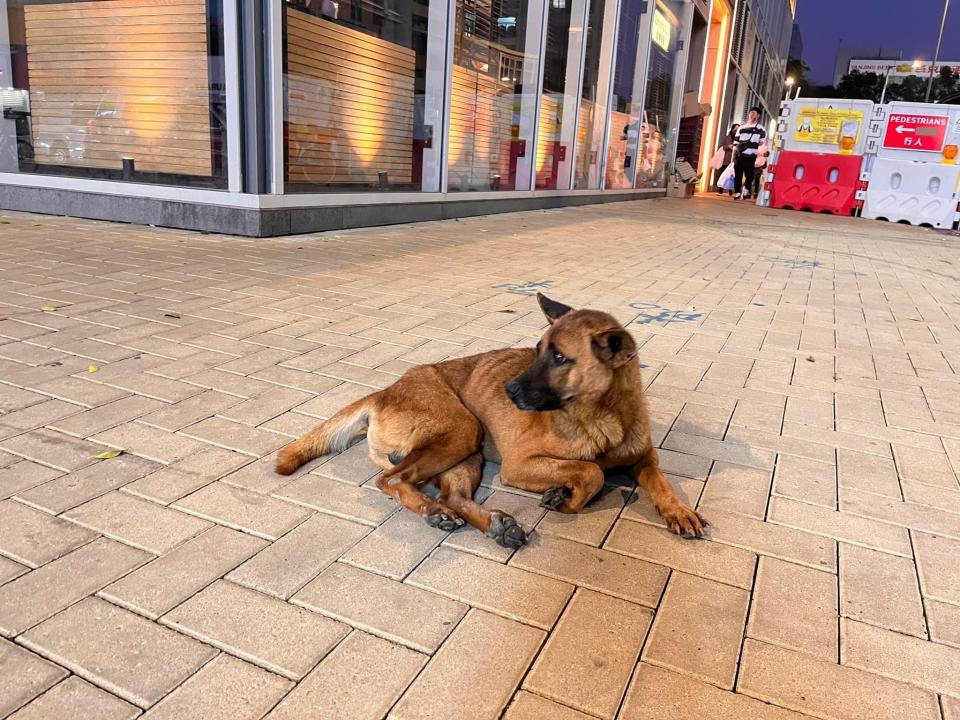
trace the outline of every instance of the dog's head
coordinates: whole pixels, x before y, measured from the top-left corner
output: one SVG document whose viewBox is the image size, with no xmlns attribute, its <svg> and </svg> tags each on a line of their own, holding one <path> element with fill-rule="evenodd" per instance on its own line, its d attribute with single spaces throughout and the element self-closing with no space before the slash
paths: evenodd
<svg viewBox="0 0 960 720">
<path fill-rule="evenodd" d="M 538 294 L 538 301 L 551 326 L 538 343 L 536 360 L 526 371 L 505 385 L 506 393 L 519 409 L 527 411 L 543 411 L 556 410 L 575 402 L 595 402 L 608 391 L 619 373 L 636 360 L 637 348 L 632 337 L 617 320 L 607 313 L 591 310 L 576 310 Z"/>
</svg>

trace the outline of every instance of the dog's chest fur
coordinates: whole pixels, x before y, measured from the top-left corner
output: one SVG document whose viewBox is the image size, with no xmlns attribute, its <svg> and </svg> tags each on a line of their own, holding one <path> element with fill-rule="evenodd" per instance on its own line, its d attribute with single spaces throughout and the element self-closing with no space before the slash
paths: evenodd
<svg viewBox="0 0 960 720">
<path fill-rule="evenodd" d="M 574 417 L 558 413 L 554 420 L 554 432 L 561 437 L 579 459 L 591 460 L 599 457 L 622 445 L 628 434 L 622 418 L 614 413 L 595 413 L 588 419 Z"/>
</svg>

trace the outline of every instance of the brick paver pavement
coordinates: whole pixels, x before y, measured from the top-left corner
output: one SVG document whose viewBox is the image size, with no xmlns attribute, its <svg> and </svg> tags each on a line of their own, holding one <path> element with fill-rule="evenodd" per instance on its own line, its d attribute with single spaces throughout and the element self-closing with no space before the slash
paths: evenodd
<svg viewBox="0 0 960 720">
<path fill-rule="evenodd" d="M 670 719 L 696 718 L 956 720 L 960 710 L 960 238 L 914 228 L 698 200 L 647 201 L 261 241 L 8 212 L 0 233 L 0 718 L 259 718 Z M 275 450 L 351 400 L 388 384 L 412 365 L 512 345 L 532 344 L 546 325 L 531 295 L 539 288 L 569 304 L 607 309 L 628 325 L 638 339 L 663 465 L 679 494 L 714 522 L 707 541 L 682 540 L 668 534 L 644 495 L 613 477 L 605 494 L 577 518 L 543 511 L 534 496 L 502 486 L 495 466 L 487 466 L 480 499 L 513 513 L 532 533 L 530 545 L 512 554 L 467 527 L 451 534 L 430 527 L 380 494 L 363 446 L 315 462 L 288 478 L 271 473 Z"/>
</svg>

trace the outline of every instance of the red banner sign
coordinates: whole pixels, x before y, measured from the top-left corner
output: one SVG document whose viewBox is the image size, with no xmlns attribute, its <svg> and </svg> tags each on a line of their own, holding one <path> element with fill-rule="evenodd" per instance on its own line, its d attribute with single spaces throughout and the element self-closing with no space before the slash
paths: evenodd
<svg viewBox="0 0 960 720">
<path fill-rule="evenodd" d="M 888 117 L 883 143 L 883 148 L 940 152 L 943 147 L 949 120 L 949 116 L 941 115 L 892 114 Z"/>
</svg>

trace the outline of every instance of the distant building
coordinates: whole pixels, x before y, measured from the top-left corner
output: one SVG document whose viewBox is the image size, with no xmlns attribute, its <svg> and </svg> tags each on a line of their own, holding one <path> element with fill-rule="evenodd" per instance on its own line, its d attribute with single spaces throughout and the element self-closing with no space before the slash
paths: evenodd
<svg viewBox="0 0 960 720">
<path fill-rule="evenodd" d="M 803 55 L 803 44 L 800 26 L 798 23 L 793 23 L 792 32 L 788 54 L 790 58 L 802 59 Z"/>
<path fill-rule="evenodd" d="M 848 64 L 847 73 L 855 71 L 862 73 L 868 73 L 872 72 L 881 75 L 889 72 L 892 77 L 901 77 L 909 75 L 917 75 L 924 76 L 929 74 L 931 70 L 930 60 L 878 60 L 858 58 L 851 58 Z M 954 60 L 944 60 L 938 59 L 933 69 L 936 74 L 944 66 L 948 66 L 956 73 L 960 73 L 960 61 Z"/>
<path fill-rule="evenodd" d="M 902 50 L 878 47 L 871 48 L 855 47 L 840 47 L 837 53 L 833 81 L 835 87 L 850 70 L 850 63 L 852 59 L 871 61 L 881 60 L 896 61 L 902 61 Z"/>
</svg>

